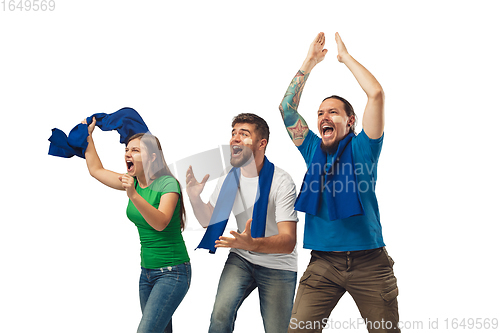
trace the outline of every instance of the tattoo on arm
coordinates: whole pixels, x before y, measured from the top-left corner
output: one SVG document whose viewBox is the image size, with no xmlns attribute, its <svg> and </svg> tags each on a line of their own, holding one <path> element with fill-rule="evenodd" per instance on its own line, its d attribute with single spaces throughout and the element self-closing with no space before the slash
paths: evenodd
<svg viewBox="0 0 500 333">
<path fill-rule="evenodd" d="M 305 138 L 305 134 L 307 134 L 308 128 L 307 124 L 304 125 L 301 118 L 299 118 L 295 126 L 291 126 L 287 127 L 289 134 L 292 139 L 292 140 L 303 139 Z"/>
<path fill-rule="evenodd" d="M 303 89 L 309 75 L 299 70 L 291 82 L 279 107 L 280 112 L 290 137 L 293 141 L 304 139 L 308 132 L 308 126 L 304 119 L 297 111 Z"/>
</svg>

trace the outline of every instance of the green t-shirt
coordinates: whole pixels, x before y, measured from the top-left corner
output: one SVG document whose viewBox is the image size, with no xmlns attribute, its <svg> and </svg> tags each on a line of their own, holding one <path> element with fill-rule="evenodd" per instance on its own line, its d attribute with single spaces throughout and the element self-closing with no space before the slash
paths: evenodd
<svg viewBox="0 0 500 333">
<path fill-rule="evenodd" d="M 152 269 L 178 265 L 190 261 L 181 232 L 180 219 L 180 197 L 170 222 L 166 228 L 162 231 L 158 231 L 149 225 L 134 205 L 130 199 L 129 201 L 126 212 L 129 219 L 137 226 L 140 238 L 141 246 L 141 266 L 145 268 Z M 154 207 L 158 209 L 160 202 L 161 196 L 166 193 L 174 192 L 180 194 L 180 187 L 177 181 L 173 177 L 167 176 L 162 176 L 151 183 L 148 187 L 143 189 L 139 186 L 136 179 L 135 186 L 138 194 Z"/>
</svg>

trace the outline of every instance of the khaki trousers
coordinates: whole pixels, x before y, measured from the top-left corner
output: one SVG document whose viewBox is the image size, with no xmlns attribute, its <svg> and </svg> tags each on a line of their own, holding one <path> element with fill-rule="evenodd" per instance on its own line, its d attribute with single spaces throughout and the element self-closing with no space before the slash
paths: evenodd
<svg viewBox="0 0 500 333">
<path fill-rule="evenodd" d="M 346 291 L 352 296 L 360 312 L 363 319 L 351 320 L 351 328 L 364 324 L 370 333 L 393 332 L 400 332 L 398 325 L 399 320 L 397 298 L 398 292 L 397 281 L 392 269 L 394 262 L 384 247 L 372 250 L 339 252 L 332 252 L 312 251 L 310 262 L 300 281 L 295 300 L 288 332 L 322 332 L 323 328 L 334 328 L 333 322 L 329 317 L 331 312 Z M 349 328 L 344 325 L 344 329 Z"/>
</svg>

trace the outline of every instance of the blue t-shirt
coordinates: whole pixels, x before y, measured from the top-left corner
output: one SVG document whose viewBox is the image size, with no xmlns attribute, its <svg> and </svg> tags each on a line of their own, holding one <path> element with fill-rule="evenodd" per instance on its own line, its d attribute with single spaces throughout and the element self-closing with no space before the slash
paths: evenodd
<svg viewBox="0 0 500 333">
<path fill-rule="evenodd" d="M 365 214 L 337 220 L 329 221 L 326 203 L 326 191 L 322 193 L 320 206 L 317 216 L 306 213 L 304 235 L 304 248 L 321 251 L 353 251 L 373 249 L 385 246 L 382 235 L 378 205 L 375 193 L 375 187 L 377 176 L 377 164 L 383 141 L 383 136 L 374 140 L 369 138 L 363 130 L 357 136 L 353 137 L 352 142 L 353 159 L 355 172 L 358 185 L 358 191 Z M 310 130 L 302 144 L 298 147 L 309 169 L 315 152 L 319 147 L 320 138 Z M 327 161 L 331 159 L 332 155 L 328 155 Z"/>
</svg>

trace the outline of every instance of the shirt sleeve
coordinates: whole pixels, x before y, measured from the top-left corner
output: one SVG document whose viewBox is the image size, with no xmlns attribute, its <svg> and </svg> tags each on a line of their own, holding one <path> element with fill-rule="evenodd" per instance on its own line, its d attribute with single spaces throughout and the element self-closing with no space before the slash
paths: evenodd
<svg viewBox="0 0 500 333">
<path fill-rule="evenodd" d="M 363 130 L 356 136 L 357 143 L 362 151 L 365 158 L 373 163 L 377 163 L 381 152 L 383 142 L 384 134 L 378 139 L 370 139 Z"/>
<path fill-rule="evenodd" d="M 309 130 L 303 142 L 300 146 L 297 146 L 297 148 L 302 155 L 308 167 L 311 162 L 315 152 L 318 146 L 318 142 L 321 140 L 315 133 L 310 130 Z"/>
<path fill-rule="evenodd" d="M 289 221 L 298 222 L 297 213 L 294 208 L 296 197 L 296 188 L 294 183 L 291 177 L 287 174 L 284 174 L 276 193 L 276 223 L 284 221 Z"/>
<path fill-rule="evenodd" d="M 174 178 L 170 176 L 163 176 L 156 180 L 155 180 L 151 186 L 151 190 L 157 192 L 161 193 L 161 195 L 168 193 L 175 193 L 180 194 L 180 186 L 177 180 Z"/>
</svg>

